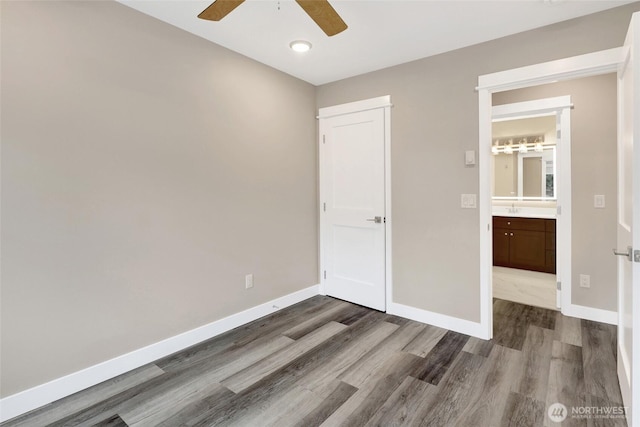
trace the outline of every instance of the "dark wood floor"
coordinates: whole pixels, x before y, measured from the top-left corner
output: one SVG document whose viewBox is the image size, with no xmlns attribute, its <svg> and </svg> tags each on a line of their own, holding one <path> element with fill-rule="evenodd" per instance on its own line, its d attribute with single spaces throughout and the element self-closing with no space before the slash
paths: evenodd
<svg viewBox="0 0 640 427">
<path fill-rule="evenodd" d="M 3 424 L 8 426 L 74 425 L 119 426 L 202 426 L 221 425 L 254 426 L 387 426 L 406 425 L 491 427 L 556 425 L 547 416 L 547 407 L 558 401 L 569 408 L 573 406 L 622 406 L 616 372 L 616 329 L 612 326 L 565 317 L 557 312 L 499 300 L 494 303 L 495 338 L 489 342 L 378 312 L 327 297 L 318 296 L 241 327 L 201 344 Z M 624 419 L 578 419 L 569 417 L 562 426 L 624 426 Z"/>
</svg>

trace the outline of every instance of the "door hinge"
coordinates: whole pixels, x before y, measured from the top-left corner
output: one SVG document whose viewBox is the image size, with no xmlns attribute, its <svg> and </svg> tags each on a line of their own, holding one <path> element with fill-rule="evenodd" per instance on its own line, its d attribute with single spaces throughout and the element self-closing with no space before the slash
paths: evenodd
<svg viewBox="0 0 640 427">
<path fill-rule="evenodd" d="M 383 217 L 383 223 L 386 223 L 386 217 Z"/>
<path fill-rule="evenodd" d="M 557 206 L 557 215 L 561 215 L 562 211 L 562 210 L 561 206 Z"/>
<path fill-rule="evenodd" d="M 326 212 L 326 202 L 324 202 L 323 205 L 323 211 Z"/>
<path fill-rule="evenodd" d="M 557 290 L 561 290 L 562 286 L 561 287 L 561 282 L 559 281 L 557 281 Z"/>
<path fill-rule="evenodd" d="M 324 135 L 322 136 L 323 142 L 324 145 L 326 142 L 326 135 Z"/>
<path fill-rule="evenodd" d="M 560 129 L 558 129 L 557 132 L 557 139 L 559 140 L 561 139 L 561 135 L 562 133 Z"/>
<path fill-rule="evenodd" d="M 324 270 L 323 276 L 326 281 L 326 270 Z"/>
<path fill-rule="evenodd" d="M 633 256 L 634 262 L 640 263 L 640 250 L 634 250 L 633 252 Z"/>
</svg>

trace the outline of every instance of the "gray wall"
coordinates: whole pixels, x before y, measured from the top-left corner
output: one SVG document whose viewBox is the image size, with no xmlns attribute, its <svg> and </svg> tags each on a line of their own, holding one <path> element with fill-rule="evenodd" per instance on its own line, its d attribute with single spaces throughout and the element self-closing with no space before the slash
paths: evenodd
<svg viewBox="0 0 640 427">
<path fill-rule="evenodd" d="M 478 169 L 464 167 L 464 150 L 478 150 L 478 101 L 475 89 L 479 75 L 610 48 L 622 45 L 632 12 L 640 10 L 640 2 L 630 5 L 424 59 L 321 86 L 317 91 L 318 108 L 383 95 L 392 95 L 392 147 L 391 151 L 393 230 L 393 269 L 394 302 L 474 321 L 480 321 L 479 274 L 479 223 L 478 210 L 460 209 L 460 193 L 478 193 Z M 583 299 L 577 295 L 575 302 L 613 310 L 610 300 Z M 588 192 L 602 191 L 593 187 Z M 606 279 L 601 288 L 606 289 Z"/>
<path fill-rule="evenodd" d="M 1 2 L 2 82 L 2 205 L 1 396 L 7 396 L 317 283 L 317 193 L 315 87 L 113 2 Z M 244 290 L 244 274 L 255 274 L 255 288 Z"/>
<path fill-rule="evenodd" d="M 617 260 L 610 250 L 616 246 L 617 196 L 616 142 L 617 138 L 617 79 L 615 74 L 599 76 L 495 94 L 493 98 L 494 105 L 498 105 L 557 96 L 570 95 L 574 106 L 571 112 L 572 162 L 572 302 L 576 304 L 617 311 Z M 593 208 L 593 196 L 597 194 L 605 195 L 606 209 Z M 579 274 L 591 275 L 591 286 L 588 290 L 579 286 Z"/>
</svg>

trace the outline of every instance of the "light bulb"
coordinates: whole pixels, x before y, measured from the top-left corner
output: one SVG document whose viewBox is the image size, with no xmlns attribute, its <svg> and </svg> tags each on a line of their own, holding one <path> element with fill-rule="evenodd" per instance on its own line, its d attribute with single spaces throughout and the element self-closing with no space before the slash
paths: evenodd
<svg viewBox="0 0 640 427">
<path fill-rule="evenodd" d="M 303 40 L 297 40 L 290 43 L 290 48 L 295 51 L 301 53 L 302 53 L 306 52 L 310 50 L 312 46 L 310 42 Z"/>
</svg>

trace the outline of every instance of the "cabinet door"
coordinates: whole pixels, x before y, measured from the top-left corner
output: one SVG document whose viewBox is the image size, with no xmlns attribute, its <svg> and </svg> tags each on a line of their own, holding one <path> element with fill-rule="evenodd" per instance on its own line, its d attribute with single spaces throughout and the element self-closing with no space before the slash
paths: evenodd
<svg viewBox="0 0 640 427">
<path fill-rule="evenodd" d="M 511 267 L 545 272 L 546 257 L 545 238 L 545 232 L 535 231 L 514 230 L 509 232 L 510 241 L 509 248 L 510 263 Z"/>
<path fill-rule="evenodd" d="M 509 233 L 508 229 L 494 228 L 493 233 L 493 265 L 498 266 L 510 267 L 509 260 L 510 244 Z"/>
</svg>

